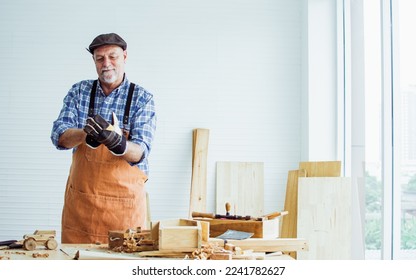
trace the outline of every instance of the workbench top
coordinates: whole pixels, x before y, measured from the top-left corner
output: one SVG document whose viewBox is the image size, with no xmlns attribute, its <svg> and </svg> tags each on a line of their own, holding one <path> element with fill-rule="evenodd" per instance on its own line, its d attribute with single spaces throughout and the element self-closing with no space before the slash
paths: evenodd
<svg viewBox="0 0 416 280">
<path fill-rule="evenodd" d="M 151 259 L 153 260 L 158 259 L 173 259 L 184 258 L 182 257 L 170 257 L 172 256 L 158 257 L 140 256 L 140 253 L 134 253 L 114 252 L 108 249 L 108 245 L 106 244 L 97 245 L 93 244 L 59 244 L 58 248 L 54 250 L 49 250 L 43 247 L 39 247 L 33 251 L 27 251 L 22 248 L 16 249 L 0 250 L 0 260 L 73 260 L 77 259 L 82 260 L 90 259 L 97 260 L 133 260 L 138 259 L 142 260 Z M 271 259 L 288 260 L 292 259 L 290 256 L 277 253 L 268 255 L 265 259 Z"/>
</svg>

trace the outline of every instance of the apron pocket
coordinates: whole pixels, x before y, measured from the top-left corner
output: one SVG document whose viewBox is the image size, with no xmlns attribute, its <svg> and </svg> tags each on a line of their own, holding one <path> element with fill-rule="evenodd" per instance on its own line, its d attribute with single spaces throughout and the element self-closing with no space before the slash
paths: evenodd
<svg viewBox="0 0 416 280">
<path fill-rule="evenodd" d="M 99 195 L 83 193 L 69 187 L 65 198 L 65 202 L 62 220 L 66 227 L 89 233 L 94 235 L 99 234 L 107 234 L 109 230 L 124 230 L 132 227 L 136 227 L 139 222 L 137 219 L 141 216 L 144 200 L 137 198 L 121 198 Z"/>
</svg>

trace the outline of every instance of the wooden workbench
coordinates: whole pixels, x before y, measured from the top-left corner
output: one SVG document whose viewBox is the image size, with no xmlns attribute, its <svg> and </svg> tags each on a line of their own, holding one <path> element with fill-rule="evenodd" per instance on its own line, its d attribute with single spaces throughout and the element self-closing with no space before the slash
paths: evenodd
<svg viewBox="0 0 416 280">
<path fill-rule="evenodd" d="M 124 253 L 114 252 L 108 249 L 108 245 L 106 244 L 99 245 L 89 244 L 60 244 L 56 250 L 50 250 L 40 247 L 33 251 L 27 251 L 23 249 L 16 249 L 0 250 L 0 260 L 67 260 L 84 259 L 105 260 L 103 259 L 112 260 L 133 260 L 138 259 L 142 260 L 151 259 L 153 260 L 158 259 L 173 259 L 184 258 L 185 253 L 183 257 L 179 255 L 175 256 L 163 255 L 162 256 L 147 254 L 143 256 L 139 253 Z M 292 259 L 290 256 L 277 253 L 272 254 L 266 254 L 265 260 L 273 259 L 286 260 Z"/>
</svg>

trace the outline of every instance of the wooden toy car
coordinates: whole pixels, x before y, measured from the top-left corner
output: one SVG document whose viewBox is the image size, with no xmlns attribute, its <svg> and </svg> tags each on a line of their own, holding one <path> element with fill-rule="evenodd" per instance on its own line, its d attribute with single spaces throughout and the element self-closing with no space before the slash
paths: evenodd
<svg viewBox="0 0 416 280">
<path fill-rule="evenodd" d="M 37 230 L 32 234 L 24 235 L 23 248 L 26 250 L 31 251 L 36 249 L 37 245 L 45 246 L 47 249 L 52 250 L 56 249 L 58 247 L 58 243 L 55 238 L 56 234 L 56 231 L 52 230 Z"/>
</svg>

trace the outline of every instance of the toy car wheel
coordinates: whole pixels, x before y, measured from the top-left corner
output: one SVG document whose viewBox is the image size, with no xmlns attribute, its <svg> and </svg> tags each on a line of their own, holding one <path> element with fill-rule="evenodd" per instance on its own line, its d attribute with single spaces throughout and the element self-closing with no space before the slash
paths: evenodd
<svg viewBox="0 0 416 280">
<path fill-rule="evenodd" d="M 52 238 L 53 239 L 49 239 L 46 243 L 46 248 L 52 250 L 56 249 L 58 246 L 58 244 L 56 240 Z"/>
<path fill-rule="evenodd" d="M 30 251 L 35 250 L 37 245 L 36 242 L 34 238 L 27 238 L 29 239 L 25 239 L 23 244 L 23 248 L 26 250 Z"/>
</svg>

